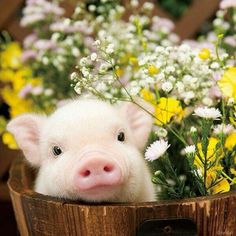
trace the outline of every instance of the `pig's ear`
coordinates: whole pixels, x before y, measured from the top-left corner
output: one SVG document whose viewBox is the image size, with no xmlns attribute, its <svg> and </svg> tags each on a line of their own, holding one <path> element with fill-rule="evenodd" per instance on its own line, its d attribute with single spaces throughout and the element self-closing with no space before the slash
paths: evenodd
<svg viewBox="0 0 236 236">
<path fill-rule="evenodd" d="M 122 112 L 125 113 L 126 118 L 128 121 L 133 134 L 135 139 L 135 142 L 138 148 L 142 150 L 145 146 L 148 140 L 152 128 L 153 122 L 153 117 L 137 105 L 133 104 L 135 103 L 128 102 L 122 106 Z M 151 113 L 153 113 L 153 107 L 150 105 L 142 101 L 137 101 L 137 103 L 141 105 L 144 108 Z"/>
<path fill-rule="evenodd" d="M 23 152 L 27 160 L 34 166 L 40 166 L 40 160 L 39 141 L 40 131 L 46 119 L 45 117 L 37 115 L 26 114 L 15 118 L 9 122 L 7 126 L 7 130 L 11 133 L 12 133 L 19 147 Z"/>
</svg>

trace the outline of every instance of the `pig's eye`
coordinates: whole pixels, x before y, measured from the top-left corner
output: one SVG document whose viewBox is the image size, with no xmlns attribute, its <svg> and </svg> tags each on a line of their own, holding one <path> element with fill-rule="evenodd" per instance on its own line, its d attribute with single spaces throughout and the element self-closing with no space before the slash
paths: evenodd
<svg viewBox="0 0 236 236">
<path fill-rule="evenodd" d="M 52 151 L 55 156 L 57 156 L 61 154 L 62 152 L 61 148 L 57 146 L 53 146 Z"/>
<path fill-rule="evenodd" d="M 124 132 L 119 132 L 118 136 L 117 137 L 118 141 L 122 142 L 125 141 L 125 136 Z"/>
</svg>

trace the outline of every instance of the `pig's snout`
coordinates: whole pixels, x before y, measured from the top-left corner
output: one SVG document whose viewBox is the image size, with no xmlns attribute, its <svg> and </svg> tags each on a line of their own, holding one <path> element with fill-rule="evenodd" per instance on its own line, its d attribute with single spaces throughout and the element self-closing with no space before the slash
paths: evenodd
<svg viewBox="0 0 236 236">
<path fill-rule="evenodd" d="M 119 166 L 115 161 L 100 157 L 101 158 L 88 157 L 84 157 L 81 161 L 77 170 L 77 173 L 75 177 L 75 185 L 81 190 L 89 190 L 97 187 L 112 186 L 118 185 L 121 181 L 122 177 L 121 170 Z"/>
</svg>

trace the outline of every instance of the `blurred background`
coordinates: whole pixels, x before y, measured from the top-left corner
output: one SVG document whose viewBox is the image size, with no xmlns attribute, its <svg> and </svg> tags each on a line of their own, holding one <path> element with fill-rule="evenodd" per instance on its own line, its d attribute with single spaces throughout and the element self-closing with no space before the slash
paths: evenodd
<svg viewBox="0 0 236 236">
<path fill-rule="evenodd" d="M 205 35 L 213 29 L 212 22 L 216 17 L 216 13 L 219 8 L 220 1 L 216 0 L 152 0 L 151 2 L 155 4 L 151 14 L 171 20 L 174 24 L 173 32 L 179 36 L 180 40 L 191 39 L 197 39 L 200 35 L 205 34 Z M 19 151 L 10 149 L 6 144 L 8 143 L 8 139 L 6 136 L 5 139 L 0 138 L 0 235 L 17 235 L 16 222 L 15 224 L 14 216 L 10 201 L 10 198 L 7 186 L 8 173 L 12 161 L 20 155 Z M 31 34 L 32 30 L 23 26 L 19 23 L 22 16 L 22 11 L 26 4 L 25 0 L 0 0 L 0 29 L 2 41 L 3 41 L 7 38 L 11 38 L 11 40 L 19 42 L 19 45 L 23 45 L 23 42 L 27 35 Z M 106 11 L 111 10 L 114 6 L 114 5 L 119 3 L 125 7 L 125 13 L 122 19 L 127 20 L 132 12 L 132 7 L 130 7 L 130 1 L 112 1 L 92 0 L 83 1 L 88 5 L 106 6 Z M 0 94 L 0 130 L 11 116 L 8 103 Z M 60 5 L 65 11 L 65 16 L 71 16 L 78 1 L 70 0 L 66 1 L 60 1 Z M 0 79 L 0 90 L 4 88 L 5 84 Z M 143 3 L 147 1 L 139 1 Z"/>
</svg>

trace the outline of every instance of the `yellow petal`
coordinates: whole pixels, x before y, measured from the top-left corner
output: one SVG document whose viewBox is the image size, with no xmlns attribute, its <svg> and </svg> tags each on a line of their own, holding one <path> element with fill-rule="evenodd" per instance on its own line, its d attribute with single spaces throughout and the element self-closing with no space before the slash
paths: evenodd
<svg viewBox="0 0 236 236">
<path fill-rule="evenodd" d="M 5 132 L 2 136 L 2 140 L 5 145 L 6 145 L 11 149 L 18 149 L 18 147 L 15 141 L 13 136 L 8 132 Z"/>
<path fill-rule="evenodd" d="M 218 85 L 221 90 L 223 94 L 224 95 L 228 97 L 232 97 L 232 98 L 236 99 L 236 67 L 231 67 L 227 70 L 226 70 L 221 78 L 218 82 Z"/>
<path fill-rule="evenodd" d="M 233 148 L 236 144 L 236 132 L 234 132 L 230 134 L 226 139 L 225 144 L 225 148 L 229 149 L 230 150 L 234 149 Z"/>
<path fill-rule="evenodd" d="M 199 59 L 200 58 L 203 60 L 205 60 L 209 58 L 210 56 L 210 52 L 207 48 L 203 48 L 199 53 L 198 57 L 199 55 Z"/>
<path fill-rule="evenodd" d="M 227 179 L 223 178 L 222 179 L 222 180 L 210 189 L 210 193 L 213 195 L 218 193 L 222 193 L 230 191 L 230 185 Z"/>
</svg>

